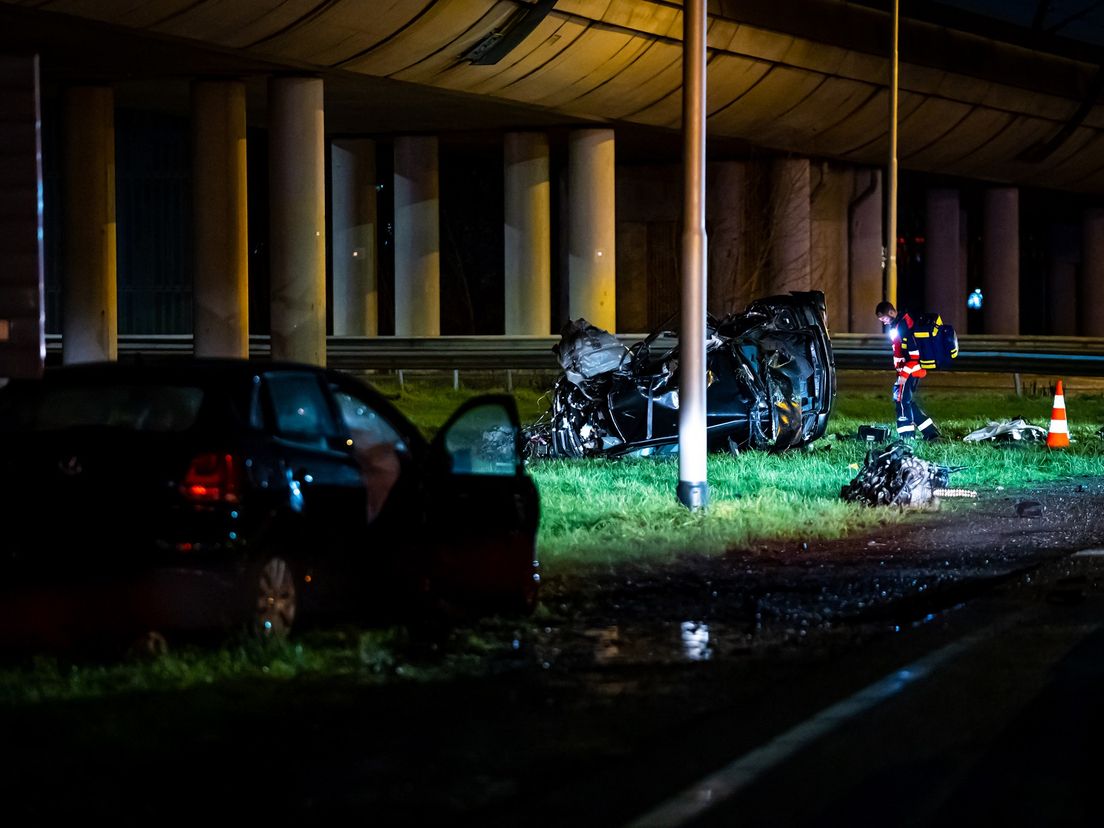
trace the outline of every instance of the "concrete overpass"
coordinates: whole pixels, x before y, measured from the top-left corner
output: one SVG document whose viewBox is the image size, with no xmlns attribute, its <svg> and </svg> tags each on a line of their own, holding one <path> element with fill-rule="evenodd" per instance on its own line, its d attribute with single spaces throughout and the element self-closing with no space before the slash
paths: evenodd
<svg viewBox="0 0 1104 828">
<path fill-rule="evenodd" d="M 127 214 L 154 212 L 155 201 L 116 205 L 116 171 L 126 163 L 114 125 L 121 110 L 177 117 L 188 148 L 187 286 L 198 353 L 244 353 L 261 281 L 275 355 L 321 362 L 326 333 L 438 335 L 459 293 L 448 250 L 490 239 L 494 252 L 466 269 L 498 269 L 490 284 L 465 276 L 473 307 L 471 322 L 514 334 L 546 334 L 579 315 L 611 329 L 643 330 L 677 309 L 678 140 L 681 88 L 681 3 L 665 0 L 29 0 L 0 2 L 0 54 L 7 55 L 2 113 L 24 146 L 2 167 L 11 192 L 27 193 L 29 99 L 42 113 L 46 203 L 42 263 L 69 361 L 115 356 L 120 296 L 162 265 L 132 266 L 115 242 Z M 981 0 L 906 3 L 901 30 L 900 160 L 903 298 L 944 310 L 964 332 L 1104 335 L 1099 309 L 1104 298 L 1104 72 L 1093 4 L 1002 2 L 998 19 Z M 720 314 L 761 293 L 815 287 L 826 291 L 834 331 L 871 331 L 882 284 L 882 173 L 888 153 L 889 3 L 834 0 L 716 0 L 709 4 L 708 69 L 710 308 Z M 7 281 L 29 285 L 30 210 L 13 208 L 1 254 L 25 268 Z M 23 290 L 0 293 L 10 351 L 37 312 Z M 474 213 L 464 243 L 448 239 L 441 215 L 451 197 L 451 215 Z M 450 165 L 483 170 L 490 147 L 493 169 L 449 195 Z M 138 129 L 127 153 L 155 153 L 164 132 Z M 982 315 L 966 314 L 965 296 L 978 285 L 988 298 Z M 264 275 L 250 257 L 261 238 L 271 247 Z M 174 233 L 167 219 L 155 234 Z M 264 155 L 260 172 L 248 160 Z"/>
</svg>

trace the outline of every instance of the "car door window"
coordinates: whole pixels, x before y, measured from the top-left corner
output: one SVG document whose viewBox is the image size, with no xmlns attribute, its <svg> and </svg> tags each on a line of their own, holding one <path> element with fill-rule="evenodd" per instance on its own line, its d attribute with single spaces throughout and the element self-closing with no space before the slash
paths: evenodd
<svg viewBox="0 0 1104 828">
<path fill-rule="evenodd" d="M 372 520 L 381 510 L 401 473 L 403 461 L 409 450 L 397 429 L 367 400 L 362 398 L 349 389 L 331 386 L 342 421 L 348 433 L 349 447 L 360 468 L 367 495 L 367 507 L 368 519 Z"/>
<path fill-rule="evenodd" d="M 279 372 L 266 375 L 265 382 L 275 421 L 275 429 L 280 436 L 305 445 L 325 447 L 341 436 L 322 388 L 315 376 L 305 372 Z"/>
<path fill-rule="evenodd" d="M 387 444 L 401 452 L 406 450 L 404 442 L 398 431 L 368 402 L 358 398 L 345 389 L 334 389 L 334 395 L 341 417 L 355 444 L 372 445 Z"/>
<path fill-rule="evenodd" d="M 443 443 L 453 474 L 480 475 L 515 475 L 519 473 L 518 430 L 513 418 L 505 407 L 496 403 L 487 403 L 469 409 L 461 414 L 449 425 L 444 437 Z"/>
</svg>

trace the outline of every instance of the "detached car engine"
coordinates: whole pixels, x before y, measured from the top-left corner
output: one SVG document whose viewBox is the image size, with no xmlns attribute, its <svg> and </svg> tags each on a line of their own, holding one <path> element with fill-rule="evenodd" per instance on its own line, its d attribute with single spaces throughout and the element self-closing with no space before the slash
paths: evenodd
<svg viewBox="0 0 1104 828">
<path fill-rule="evenodd" d="M 806 445 L 825 434 L 836 388 L 835 369 L 822 291 L 807 291 L 753 300 L 743 312 L 708 320 L 706 332 L 707 429 L 710 449 L 737 452 L 744 449 L 779 451 Z M 566 324 L 554 349 L 564 373 L 553 386 L 549 411 L 525 431 L 525 449 L 527 458 L 645 455 L 677 452 L 679 416 L 679 353 L 676 333 L 660 330 L 627 347 L 613 335 L 580 319 Z"/>
</svg>

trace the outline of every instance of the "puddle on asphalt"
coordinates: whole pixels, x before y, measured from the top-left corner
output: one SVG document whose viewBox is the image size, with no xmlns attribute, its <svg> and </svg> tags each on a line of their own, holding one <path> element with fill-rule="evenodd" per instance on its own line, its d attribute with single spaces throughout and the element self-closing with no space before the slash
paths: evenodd
<svg viewBox="0 0 1104 828">
<path fill-rule="evenodd" d="M 746 635 L 724 625 L 710 624 L 690 620 L 671 624 L 639 625 L 613 625 L 587 629 L 584 634 L 592 643 L 593 658 L 597 664 L 640 664 L 701 662 L 713 659 L 722 643 L 731 639 L 734 646 L 738 637 L 740 647 L 746 647 Z"/>
</svg>

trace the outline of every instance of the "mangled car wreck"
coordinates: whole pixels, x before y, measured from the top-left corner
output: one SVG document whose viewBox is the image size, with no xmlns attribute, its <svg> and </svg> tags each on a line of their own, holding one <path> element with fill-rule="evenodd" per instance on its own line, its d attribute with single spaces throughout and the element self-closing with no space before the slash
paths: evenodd
<svg viewBox="0 0 1104 828">
<path fill-rule="evenodd" d="M 746 448 L 779 451 L 805 445 L 824 435 L 835 394 L 835 369 L 822 292 L 809 290 L 755 300 L 742 312 L 707 321 L 707 424 L 710 449 L 737 452 Z M 555 351 L 564 372 L 553 386 L 549 411 L 525 432 L 528 457 L 582 457 L 662 454 L 677 452 L 679 416 L 679 353 L 676 335 L 660 330 L 627 347 L 611 334 L 579 320 L 566 324 Z"/>
</svg>

